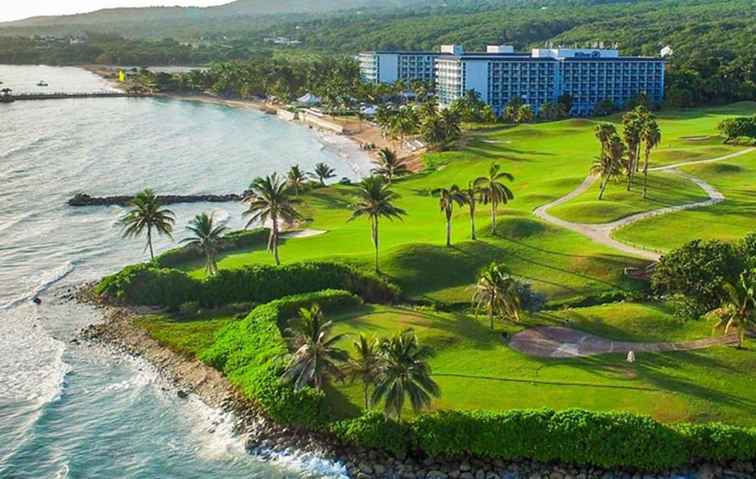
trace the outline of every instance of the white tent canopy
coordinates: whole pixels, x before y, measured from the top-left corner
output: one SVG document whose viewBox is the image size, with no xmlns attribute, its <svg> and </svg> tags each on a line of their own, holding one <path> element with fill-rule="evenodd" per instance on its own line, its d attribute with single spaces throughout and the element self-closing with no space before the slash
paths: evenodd
<svg viewBox="0 0 756 479">
<path fill-rule="evenodd" d="M 308 106 L 312 106 L 317 105 L 321 103 L 321 99 L 318 97 L 308 92 L 308 93 L 303 96 L 297 100 L 297 103 Z"/>
</svg>

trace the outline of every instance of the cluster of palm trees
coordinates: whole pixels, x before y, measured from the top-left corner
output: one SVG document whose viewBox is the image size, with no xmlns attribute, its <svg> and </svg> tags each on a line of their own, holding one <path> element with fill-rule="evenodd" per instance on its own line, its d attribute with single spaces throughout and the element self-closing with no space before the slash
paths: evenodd
<svg viewBox="0 0 756 479">
<path fill-rule="evenodd" d="M 407 399 L 415 412 L 431 405 L 432 398 L 440 396 L 440 389 L 432 378 L 431 369 L 427 362 L 432 350 L 420 345 L 417 337 L 411 329 L 390 338 L 370 339 L 361 334 L 354 344 L 354 354 L 350 356 L 347 351 L 338 347 L 345 334 L 332 335 L 333 322 L 326 320 L 318 304 L 300 310 L 300 319 L 288 332 L 292 352 L 282 377 L 299 389 L 309 386 L 321 391 L 330 379 L 340 381 L 348 379 L 362 381 L 365 410 L 376 404 L 384 403 L 384 413 L 401 421 L 402 410 Z"/>
<path fill-rule="evenodd" d="M 592 173 L 599 175 L 602 179 L 598 199 L 602 200 L 609 181 L 620 177 L 624 174 L 627 180 L 627 190 L 630 192 L 635 175 L 641 171 L 641 159 L 643 155 L 643 165 L 642 170 L 644 177 L 642 191 L 643 199 L 647 198 L 647 190 L 649 161 L 652 150 L 661 143 L 661 131 L 653 114 L 644 106 L 639 106 L 623 115 L 623 131 L 621 137 L 614 124 L 604 123 L 596 127 L 595 134 L 601 146 L 600 156 L 592 166 Z"/>
<path fill-rule="evenodd" d="M 439 197 L 440 210 L 444 214 L 446 222 L 446 245 L 451 247 L 451 230 L 454 205 L 462 206 L 467 205 L 469 210 L 472 240 L 477 240 L 475 221 L 476 210 L 478 202 L 491 205 L 491 234 L 496 235 L 496 228 L 497 212 L 501 204 L 505 204 L 514 198 L 513 192 L 504 184 L 503 180 L 513 181 L 514 177 L 510 174 L 502 171 L 499 164 L 493 163 L 489 169 L 488 174 L 469 182 L 466 188 L 462 189 L 456 184 L 446 188 L 438 188 L 432 191 L 432 194 Z"/>
<path fill-rule="evenodd" d="M 432 147 L 443 147 L 456 141 L 461 135 L 461 114 L 453 108 L 439 110 L 437 97 L 429 96 L 418 106 L 412 105 L 405 105 L 397 108 L 381 105 L 375 115 L 375 121 L 381 128 L 383 135 L 396 141 L 401 145 L 408 136 L 419 135 Z"/>
</svg>

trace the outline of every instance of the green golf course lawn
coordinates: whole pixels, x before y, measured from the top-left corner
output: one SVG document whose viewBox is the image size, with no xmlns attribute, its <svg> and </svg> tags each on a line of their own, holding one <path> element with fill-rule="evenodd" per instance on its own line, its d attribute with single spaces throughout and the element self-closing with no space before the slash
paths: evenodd
<svg viewBox="0 0 756 479">
<path fill-rule="evenodd" d="M 492 262 L 504 264 L 515 276 L 529 282 L 553 304 L 619 290 L 631 293 L 644 285 L 625 276 L 625 268 L 648 264 L 581 236 L 537 220 L 532 211 L 576 189 L 587 176 L 599 148 L 593 129 L 602 121 L 622 122 L 618 115 L 607 119 L 573 119 L 550 123 L 472 128 L 460 150 L 426 154 L 428 171 L 394 182 L 394 189 L 401 197 L 396 204 L 408 212 L 403 221 L 380 222 L 381 273 L 401 287 L 407 297 L 449 304 L 471 302 L 471 288 L 480 270 Z M 613 409 L 648 414 L 665 421 L 716 421 L 756 426 L 756 343 L 748 339 L 746 348 L 718 347 L 697 351 L 639 355 L 636 364 L 627 363 L 622 355 L 610 354 L 578 359 L 546 359 L 530 357 L 509 348 L 498 332 L 513 333 L 533 325 L 566 325 L 611 339 L 656 342 L 704 338 L 711 334 L 711 324 L 704 320 L 679 322 L 665 305 L 623 302 L 590 307 L 556 310 L 526 318 L 522 324 L 496 323 L 497 333 L 491 333 L 485 320 L 465 314 L 370 305 L 334 317 L 336 333 L 349 333 L 342 345 L 349 350 L 356 335 L 387 336 L 411 327 L 434 352 L 430 363 L 443 395 L 432 404 L 435 409 L 475 409 L 498 410 L 527 407 Z M 617 240 L 665 251 L 697 238 L 735 240 L 756 229 L 756 156 L 755 152 L 722 162 L 681 167 L 681 171 L 699 177 L 723 192 L 728 200 L 716 206 L 645 220 L 615 232 Z M 355 186 L 336 185 L 304 193 L 302 211 L 307 220 L 305 227 L 326 232 L 313 237 L 283 240 L 279 252 L 284 263 L 312 260 L 342 261 L 369 270 L 373 265 L 374 252 L 367 220 L 349 221 Z M 597 201 L 598 185 L 551 212 L 562 219 L 599 224 L 657 208 L 708 199 L 697 185 L 673 173 L 651 173 L 648 200 L 642 200 L 638 183 L 627 193 L 624 184 L 610 184 L 604 201 Z M 709 159 L 745 150 L 723 144 L 715 127 L 725 117 L 756 114 L 756 102 L 717 107 L 657 113 L 664 140 L 651 156 L 652 165 Z M 468 209 L 456 207 L 453 219 L 453 247 L 444 246 L 445 222 L 431 190 L 456 184 L 462 187 L 485 173 L 494 162 L 516 177 L 510 185 L 516 199 L 499 209 L 496 234 L 492 235 L 489 207 L 481 204 L 476 217 L 479 241 L 471 241 Z M 234 318 L 228 315 L 210 313 L 190 321 L 165 316 L 144 318 L 141 323 L 154 337 L 186 355 L 196 354 L 211 344 L 215 332 Z M 362 403 L 362 384 L 343 383 L 328 389 L 329 401 L 336 415 L 346 417 L 358 414 Z M 221 270 L 274 262 L 263 245 L 253 249 L 223 253 L 219 263 Z M 203 264 L 196 262 L 181 267 L 197 278 L 205 275 Z"/>
</svg>

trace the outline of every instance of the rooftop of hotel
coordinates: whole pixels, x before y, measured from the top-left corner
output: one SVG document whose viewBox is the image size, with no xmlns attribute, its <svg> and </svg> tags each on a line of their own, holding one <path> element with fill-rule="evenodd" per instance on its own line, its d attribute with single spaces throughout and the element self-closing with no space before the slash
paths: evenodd
<svg viewBox="0 0 756 479">
<path fill-rule="evenodd" d="M 449 59 L 462 58 L 471 60 L 480 59 L 505 58 L 509 60 L 564 61 L 601 61 L 624 60 L 653 60 L 664 61 L 659 57 L 633 56 L 620 56 L 618 49 L 594 48 L 566 48 L 562 47 L 552 48 L 535 48 L 528 52 L 515 52 L 513 47 L 504 45 L 488 46 L 486 52 L 465 52 L 461 45 L 442 45 L 439 51 L 423 51 L 379 50 L 362 52 L 362 54 L 372 54 L 376 55 L 389 54 L 395 54 L 413 56 L 421 56 L 448 57 Z"/>
</svg>

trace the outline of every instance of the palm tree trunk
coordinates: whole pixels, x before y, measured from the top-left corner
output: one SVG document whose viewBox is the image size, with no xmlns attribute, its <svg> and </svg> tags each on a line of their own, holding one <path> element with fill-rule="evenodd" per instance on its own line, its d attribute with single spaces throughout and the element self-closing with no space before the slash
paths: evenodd
<svg viewBox="0 0 756 479">
<path fill-rule="evenodd" d="M 642 195 L 643 199 L 647 199 L 647 191 L 648 173 L 649 159 L 649 155 L 650 151 L 647 151 L 644 164 L 644 168 L 643 170 L 644 176 L 643 193 Z"/>
<path fill-rule="evenodd" d="M 274 216 L 272 219 L 273 221 L 273 226 L 271 234 L 272 247 L 275 261 L 276 265 L 280 265 L 280 260 L 278 250 L 278 218 Z"/>
<path fill-rule="evenodd" d="M 492 305 L 489 309 L 489 314 L 490 328 L 493 332 L 494 328 L 494 318 L 493 309 Z"/>
<path fill-rule="evenodd" d="M 378 218 L 373 216 L 371 225 L 372 233 L 372 238 L 375 248 L 375 268 L 376 272 L 380 272 L 379 263 L 379 249 L 378 226 Z"/>
<path fill-rule="evenodd" d="M 147 239 L 150 253 L 151 261 L 154 261 L 154 254 L 152 242 L 151 227 L 152 226 L 148 226 L 147 231 Z"/>
<path fill-rule="evenodd" d="M 365 410 L 368 410 L 369 408 L 369 396 L 368 398 L 369 387 L 367 382 L 364 382 L 364 396 L 365 406 Z"/>
<path fill-rule="evenodd" d="M 446 246 L 449 247 L 451 246 L 451 226 L 452 222 L 451 215 L 447 214 L 446 229 Z"/>
<path fill-rule="evenodd" d="M 496 201 L 492 201 L 491 215 L 492 221 L 492 235 L 496 235 L 496 215 L 497 203 Z"/>
<path fill-rule="evenodd" d="M 472 203 L 470 206 L 470 210 L 471 232 L 471 237 L 473 241 L 477 240 L 476 234 L 475 217 L 475 207 Z"/>
<path fill-rule="evenodd" d="M 602 201 L 607 186 L 609 177 L 605 176 L 602 180 L 599 197 L 597 198 Z"/>
</svg>

